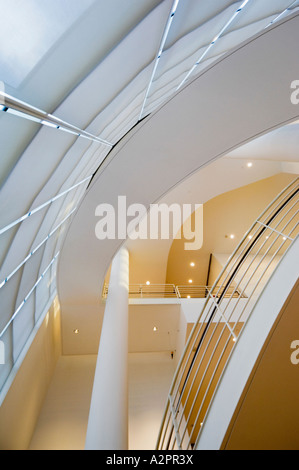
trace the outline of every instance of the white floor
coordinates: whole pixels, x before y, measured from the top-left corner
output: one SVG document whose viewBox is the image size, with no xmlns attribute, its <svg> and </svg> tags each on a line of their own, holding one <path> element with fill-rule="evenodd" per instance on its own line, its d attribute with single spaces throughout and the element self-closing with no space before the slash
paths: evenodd
<svg viewBox="0 0 299 470">
<path fill-rule="evenodd" d="M 30 450 L 80 450 L 84 448 L 94 373 L 96 362 L 96 356 L 62 356 L 59 360 L 30 445 Z M 169 390 L 174 372 L 174 363 L 169 352 L 163 353 L 129 353 L 129 444 L 130 450 L 154 450 Z"/>
</svg>

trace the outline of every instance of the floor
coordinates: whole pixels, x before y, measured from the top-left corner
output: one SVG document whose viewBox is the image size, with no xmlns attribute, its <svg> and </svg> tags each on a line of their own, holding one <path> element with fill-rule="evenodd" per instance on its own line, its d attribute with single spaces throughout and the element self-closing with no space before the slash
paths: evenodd
<svg viewBox="0 0 299 470">
<path fill-rule="evenodd" d="M 59 360 L 40 415 L 29 449 L 34 450 L 83 450 L 85 442 L 93 380 L 97 357 L 93 355 L 88 356 L 61 356 Z M 168 393 L 174 372 L 174 362 L 169 351 L 159 353 L 129 353 L 129 450 L 154 450 Z"/>
</svg>

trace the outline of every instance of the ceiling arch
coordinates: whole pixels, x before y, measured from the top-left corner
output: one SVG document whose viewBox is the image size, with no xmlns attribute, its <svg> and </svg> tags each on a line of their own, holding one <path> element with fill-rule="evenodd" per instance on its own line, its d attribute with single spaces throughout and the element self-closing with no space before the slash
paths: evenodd
<svg viewBox="0 0 299 470">
<path fill-rule="evenodd" d="M 253 139 L 297 119 L 299 110 L 290 102 L 290 84 L 299 71 L 292 58 L 295 52 L 298 35 L 299 16 L 295 15 L 280 24 L 259 34 L 208 68 L 165 104 L 133 130 L 116 146 L 98 172 L 85 195 L 66 237 L 63 247 L 58 270 L 58 287 L 62 306 L 74 303 L 91 302 L 99 297 L 106 272 L 114 255 L 122 244 L 120 240 L 98 241 L 95 236 L 95 208 L 102 201 L 117 207 L 117 195 L 126 195 L 128 204 L 139 202 L 146 206 L 159 200 L 172 188 L 201 167 Z M 250 70 L 255 70 L 253 78 Z"/>
</svg>

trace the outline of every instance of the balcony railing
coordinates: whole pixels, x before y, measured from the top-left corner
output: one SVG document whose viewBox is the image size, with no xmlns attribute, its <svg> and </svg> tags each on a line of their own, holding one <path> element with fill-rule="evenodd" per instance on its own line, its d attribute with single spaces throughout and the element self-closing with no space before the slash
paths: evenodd
<svg viewBox="0 0 299 470">
<path fill-rule="evenodd" d="M 193 286 L 187 285 L 189 286 L 177 286 L 176 289 L 178 298 L 191 298 L 189 299 L 198 298 L 206 298 L 211 297 L 215 298 L 219 297 L 222 293 L 226 298 L 231 296 L 231 295 L 235 298 L 242 296 L 244 297 L 244 294 L 240 294 L 240 292 L 231 287 L 225 292 L 223 292 L 223 288 L 220 286 L 213 287 L 213 286 Z"/>
<path fill-rule="evenodd" d="M 205 419 L 227 364 L 236 345 L 240 334 L 246 325 L 263 290 L 282 258 L 299 234 L 299 178 L 298 178 L 281 193 L 276 198 L 252 226 L 228 261 L 212 289 L 208 291 L 205 304 L 191 333 L 180 361 L 171 386 L 157 443 L 157 450 L 189 450 L 196 449 L 205 423 Z"/>
<path fill-rule="evenodd" d="M 182 286 L 176 286 L 172 284 L 155 284 L 151 285 L 143 284 L 133 284 L 129 286 L 129 299 L 194 299 L 217 298 L 223 294 L 225 298 L 231 297 L 236 298 L 240 297 L 245 297 L 244 293 L 240 294 L 238 290 L 231 287 L 224 292 L 222 286 L 211 287 L 213 286 L 196 286 L 192 285 Z M 102 298 L 107 299 L 109 288 L 108 284 L 105 284 L 103 289 Z"/>
</svg>

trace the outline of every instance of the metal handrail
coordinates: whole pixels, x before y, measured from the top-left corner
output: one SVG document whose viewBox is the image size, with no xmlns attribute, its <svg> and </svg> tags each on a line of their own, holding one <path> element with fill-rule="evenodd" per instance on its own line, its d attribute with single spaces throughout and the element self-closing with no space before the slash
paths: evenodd
<svg viewBox="0 0 299 470">
<path fill-rule="evenodd" d="M 218 298 L 222 292 L 221 286 L 195 286 L 197 285 L 176 286 L 173 284 L 153 284 L 149 285 L 145 284 L 129 284 L 129 298 L 151 298 L 155 299 L 164 298 L 191 299 L 205 299 L 210 296 L 214 298 Z M 231 286 L 224 294 L 226 298 L 232 295 L 235 299 L 239 297 L 246 298 L 245 294 L 238 291 Z M 106 299 L 108 295 L 109 287 L 105 282 L 101 298 Z"/>
<path fill-rule="evenodd" d="M 296 178 L 286 189 L 281 192 L 254 223 L 242 240 L 229 260 L 210 291 L 203 308 L 193 328 L 178 366 L 171 386 L 157 443 L 157 450 L 180 449 L 189 450 L 197 447 L 206 415 L 221 379 L 223 373 L 241 332 L 246 326 L 248 320 L 265 286 L 282 258 L 299 234 L 299 178 Z"/>
<path fill-rule="evenodd" d="M 129 284 L 129 298 L 177 298 L 177 293 L 175 285 L 171 284 L 149 284 L 151 285 L 143 284 Z M 108 295 L 109 287 L 105 282 L 102 295 L 103 299 L 106 299 Z"/>
<path fill-rule="evenodd" d="M 185 286 L 177 286 L 176 288 L 180 298 L 189 298 L 193 299 L 200 298 L 207 298 L 209 295 L 215 298 L 220 296 L 222 291 L 221 285 L 216 287 L 210 286 L 205 286 L 187 285 Z M 230 297 L 231 294 L 235 298 L 240 296 L 245 297 L 245 294 L 241 294 L 231 286 L 225 293 L 225 297 Z"/>
<path fill-rule="evenodd" d="M 177 295 L 175 287 L 173 284 L 149 284 L 151 285 L 143 284 L 131 284 L 129 287 L 129 298 L 177 298 Z"/>
<path fill-rule="evenodd" d="M 1 104 L 1 111 L 15 114 L 19 117 L 32 120 L 37 123 L 43 125 L 56 129 L 73 134 L 77 137 L 81 137 L 104 145 L 112 149 L 113 144 L 74 125 L 62 120 L 59 118 L 33 106 L 1 91 L 0 90 L 0 95 L 4 104 Z"/>
</svg>

